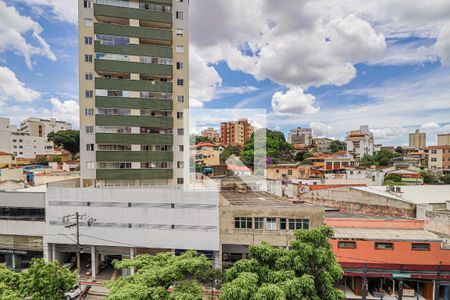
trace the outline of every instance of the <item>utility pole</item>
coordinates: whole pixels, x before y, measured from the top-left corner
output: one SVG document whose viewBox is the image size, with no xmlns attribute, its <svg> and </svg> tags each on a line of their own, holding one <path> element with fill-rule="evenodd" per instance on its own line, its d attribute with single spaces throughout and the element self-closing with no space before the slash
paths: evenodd
<svg viewBox="0 0 450 300">
<path fill-rule="evenodd" d="M 365 262 L 364 267 L 362 282 L 362 299 L 367 299 L 367 295 L 366 297 L 367 291 L 367 265 Z"/>
<path fill-rule="evenodd" d="M 93 222 L 97 221 L 95 219 L 87 216 L 86 214 L 80 215 L 78 211 L 74 214 L 70 214 L 62 217 L 63 222 L 68 222 L 72 220 L 76 221 L 75 222 L 67 225 L 64 227 L 67 228 L 76 227 L 76 253 L 78 281 L 78 285 L 80 286 L 81 271 L 81 262 L 80 258 L 81 254 L 80 237 L 80 231 L 79 229 L 80 219 L 85 221 L 88 226 L 90 226 Z"/>
</svg>

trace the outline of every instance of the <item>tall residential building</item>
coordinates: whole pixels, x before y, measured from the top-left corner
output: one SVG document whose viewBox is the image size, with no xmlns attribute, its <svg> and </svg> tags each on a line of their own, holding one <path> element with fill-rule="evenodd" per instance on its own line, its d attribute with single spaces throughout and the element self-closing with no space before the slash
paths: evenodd
<svg viewBox="0 0 450 300">
<path fill-rule="evenodd" d="M 374 151 L 374 138 L 373 133 L 369 131 L 369 127 L 366 125 L 362 125 L 359 130 L 353 130 L 347 133 L 346 139 L 347 145 L 347 153 L 350 154 L 357 163 L 358 164 L 361 159 L 366 155 L 373 155 Z"/>
<path fill-rule="evenodd" d="M 231 145 L 236 146 L 243 146 L 250 138 L 254 131 L 254 129 L 245 117 L 237 121 L 221 122 L 221 142 L 227 146 Z"/>
<path fill-rule="evenodd" d="M 201 132 L 201 136 L 207 138 L 208 140 L 216 142 L 219 141 L 220 137 L 220 135 L 218 131 L 211 127 L 209 127 Z"/>
<path fill-rule="evenodd" d="M 28 118 L 21 122 L 19 130 L 22 133 L 28 134 L 35 137 L 44 137 L 45 140 L 47 140 L 48 134 L 52 132 L 56 132 L 60 131 L 69 130 L 71 129 L 71 123 L 63 121 L 59 121 L 55 119 L 57 118 L 44 119 L 32 117 Z"/>
<path fill-rule="evenodd" d="M 446 145 L 450 145 L 450 133 L 445 133 L 447 134 L 438 134 L 437 139 L 437 145 L 442 146 Z"/>
<path fill-rule="evenodd" d="M 446 173 L 450 171 L 450 145 L 440 145 L 436 146 L 429 146 L 428 149 L 428 167 L 432 169 L 441 169 L 445 170 Z"/>
<path fill-rule="evenodd" d="M 294 129 L 293 130 L 292 128 L 288 134 L 288 143 L 293 144 L 302 144 L 307 146 L 312 144 L 312 129 L 310 128 L 303 128 L 299 127 Z"/>
<path fill-rule="evenodd" d="M 188 14 L 188 1 L 176 0 L 95 0 L 79 0 L 79 65 L 81 177 L 84 184 L 95 184 L 99 186 L 111 184 L 183 184 L 183 159 L 184 111 L 189 105 Z"/>
<path fill-rule="evenodd" d="M 416 129 L 414 133 L 410 133 L 409 136 L 409 146 L 412 146 L 420 149 L 424 149 L 426 146 L 426 133 L 424 132 L 420 132 L 419 129 Z"/>
<path fill-rule="evenodd" d="M 314 138 L 312 143 L 316 145 L 316 151 L 318 152 L 322 152 L 326 153 L 331 151 L 331 144 L 333 140 L 328 138 L 323 138 Z"/>
</svg>

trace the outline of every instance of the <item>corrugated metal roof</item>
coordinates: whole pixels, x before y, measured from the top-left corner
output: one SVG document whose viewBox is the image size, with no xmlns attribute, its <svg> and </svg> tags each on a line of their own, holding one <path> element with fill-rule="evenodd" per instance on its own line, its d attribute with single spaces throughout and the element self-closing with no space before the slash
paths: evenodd
<svg viewBox="0 0 450 300">
<path fill-rule="evenodd" d="M 398 229 L 356 228 L 334 228 L 334 237 L 338 239 L 358 239 L 369 240 L 392 241 L 434 241 L 438 242 L 442 240 L 435 234 L 431 232 L 424 230 Z"/>
</svg>

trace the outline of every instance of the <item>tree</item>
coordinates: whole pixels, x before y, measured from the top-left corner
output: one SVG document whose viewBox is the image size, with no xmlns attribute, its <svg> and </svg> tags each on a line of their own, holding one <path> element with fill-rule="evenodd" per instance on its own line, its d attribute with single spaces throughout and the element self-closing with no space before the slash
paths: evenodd
<svg viewBox="0 0 450 300">
<path fill-rule="evenodd" d="M 79 131 L 77 130 L 63 130 L 65 131 L 52 132 L 48 134 L 48 140 L 53 142 L 57 147 L 61 147 L 65 150 L 69 151 L 72 155 L 72 159 L 75 159 L 76 154 L 79 153 L 80 149 L 80 142 Z"/>
<path fill-rule="evenodd" d="M 202 136 L 200 136 L 196 135 L 195 137 L 195 141 L 194 139 L 195 144 L 197 144 L 203 142 L 213 142 L 206 137 Z"/>
<path fill-rule="evenodd" d="M 114 261 L 114 266 L 119 269 L 133 267 L 137 269 L 136 273 L 130 276 L 122 277 L 115 281 L 106 284 L 110 289 L 110 293 L 107 297 L 108 300 L 120 300 L 124 299 L 133 300 L 201 300 L 203 290 L 199 283 L 206 282 L 210 279 L 212 264 L 204 255 L 200 255 L 193 251 L 188 251 L 178 257 L 171 253 L 161 253 L 155 256 L 143 255 L 138 256 L 134 259 L 129 259 L 121 261 Z M 172 288 L 172 292 L 168 291 Z"/>
<path fill-rule="evenodd" d="M 330 144 L 330 149 L 331 153 L 335 153 L 344 150 L 346 150 L 346 143 L 342 141 L 338 140 L 333 140 Z"/>
<path fill-rule="evenodd" d="M 266 243 L 250 246 L 249 252 L 249 259 L 240 260 L 224 273 L 224 284 L 221 289 L 221 300 L 333 300 L 344 299 L 344 293 L 334 288 L 334 283 L 342 277 L 343 272 L 334 255 L 328 240 L 333 236 L 333 229 L 323 226 L 312 230 L 300 230 L 295 232 L 296 239 L 292 242 L 290 249 L 273 247 Z"/>
<path fill-rule="evenodd" d="M 21 299 L 29 297 L 34 300 L 60 300 L 64 295 L 76 282 L 77 275 L 66 268 L 61 266 L 56 262 L 47 263 L 42 259 L 34 259 L 31 264 L 29 269 L 24 270 L 19 273 L 14 272 L 7 269 L 3 266 L 0 267 L 0 298 L 13 300 L 17 299 Z"/>
<path fill-rule="evenodd" d="M 40 165 L 44 165 L 47 166 L 49 162 L 47 158 L 44 156 L 36 160 L 36 164 Z"/>
<path fill-rule="evenodd" d="M 437 176 L 425 170 L 421 172 L 423 179 L 425 184 L 436 184 L 438 182 L 437 177 Z"/>
<path fill-rule="evenodd" d="M 404 152 L 402 147 L 401 146 L 397 146 L 394 150 L 395 152 L 402 155 L 403 153 Z"/>
<path fill-rule="evenodd" d="M 362 160 L 360 164 L 364 166 L 373 166 L 371 165 L 378 166 L 388 166 L 391 160 L 394 158 L 401 156 L 400 154 L 387 150 L 381 150 L 373 155 L 373 156 L 369 155 L 365 155 Z"/>
<path fill-rule="evenodd" d="M 448 175 L 445 175 L 441 177 L 440 178 L 441 181 L 445 184 L 450 184 L 450 174 L 446 174 Z"/>
<path fill-rule="evenodd" d="M 241 148 L 238 146 L 228 145 L 220 154 L 220 161 L 222 164 L 232 155 L 240 156 L 239 155 L 241 151 Z"/>
</svg>

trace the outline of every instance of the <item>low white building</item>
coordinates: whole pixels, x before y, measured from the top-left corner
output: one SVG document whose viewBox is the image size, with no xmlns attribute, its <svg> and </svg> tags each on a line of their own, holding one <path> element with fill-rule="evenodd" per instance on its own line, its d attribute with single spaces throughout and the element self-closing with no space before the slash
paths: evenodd
<svg viewBox="0 0 450 300">
<path fill-rule="evenodd" d="M 60 131 L 69 130 L 71 129 L 71 123 L 63 121 L 57 120 L 54 118 L 46 119 L 31 117 L 22 121 L 20 125 L 19 131 L 22 133 L 27 134 L 31 136 L 42 137 L 47 141 L 48 134 L 52 132 L 56 132 Z"/>
</svg>

